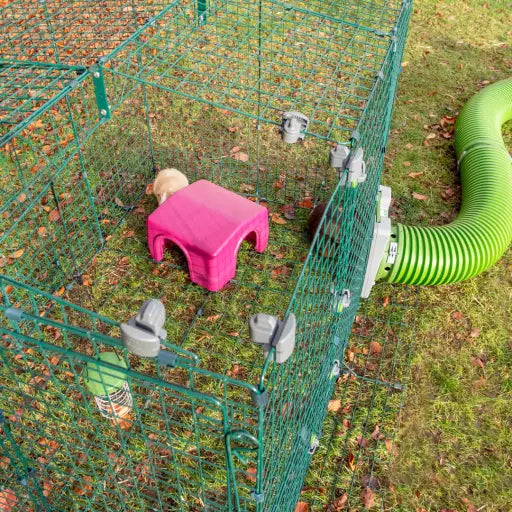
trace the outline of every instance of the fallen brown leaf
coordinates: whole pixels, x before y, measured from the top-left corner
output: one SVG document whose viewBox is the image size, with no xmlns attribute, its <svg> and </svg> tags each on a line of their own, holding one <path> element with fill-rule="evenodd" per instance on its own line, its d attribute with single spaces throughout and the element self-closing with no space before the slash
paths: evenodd
<svg viewBox="0 0 512 512">
<path fill-rule="evenodd" d="M 295 512 L 307 512 L 309 511 L 309 507 L 308 503 L 301 501 L 299 501 L 296 506 L 295 508 Z"/>
<path fill-rule="evenodd" d="M 411 162 L 409 161 L 405 161 L 404 163 L 403 161 L 403 166 L 405 167 L 409 167 L 411 166 Z"/>
<path fill-rule="evenodd" d="M 24 253 L 24 250 L 22 249 L 18 249 L 20 250 L 15 251 L 12 255 L 13 258 L 17 259 L 21 257 Z"/>
<path fill-rule="evenodd" d="M 338 412 L 341 408 L 341 400 L 337 399 L 333 400 L 330 400 L 328 404 L 328 411 L 331 412 Z"/>
<path fill-rule="evenodd" d="M 355 458 L 353 454 L 351 453 L 349 453 L 346 460 L 347 464 L 351 471 L 355 471 L 356 467 L 355 462 Z"/>
<path fill-rule="evenodd" d="M 83 479 L 74 486 L 73 491 L 76 495 L 81 496 L 86 495 L 91 498 L 93 488 L 90 482 L 91 482 L 91 477 L 87 475 L 82 478 Z"/>
<path fill-rule="evenodd" d="M 459 311 L 453 311 L 451 314 L 452 319 L 457 320 L 459 321 L 464 319 L 465 318 L 463 313 Z"/>
<path fill-rule="evenodd" d="M 470 337 L 472 338 L 476 338 L 479 337 L 480 333 L 481 333 L 481 329 L 479 328 L 473 328 L 470 333 Z"/>
<path fill-rule="evenodd" d="M 370 346 L 370 353 L 377 356 L 381 354 L 382 350 L 382 346 L 379 342 L 375 341 L 371 341 Z"/>
<path fill-rule="evenodd" d="M 439 193 L 442 198 L 443 199 L 447 201 L 455 196 L 455 192 L 452 187 L 448 187 Z"/>
<path fill-rule="evenodd" d="M 483 360 L 479 357 L 476 357 L 471 360 L 473 366 L 482 368 L 482 370 L 485 366 L 485 364 Z"/>
<path fill-rule="evenodd" d="M 312 209 L 314 205 L 314 204 L 311 198 L 304 198 L 303 200 L 298 202 L 297 205 L 302 208 Z"/>
<path fill-rule="evenodd" d="M 293 220 L 296 218 L 296 214 L 295 209 L 293 205 L 283 205 L 280 209 L 286 219 Z"/>
<path fill-rule="evenodd" d="M 49 219 L 51 222 L 55 222 L 59 220 L 60 216 L 59 212 L 56 208 L 49 213 Z"/>
<path fill-rule="evenodd" d="M 0 512 L 10 512 L 16 504 L 18 500 L 16 495 L 13 490 L 8 488 L 4 488 L 4 489 L 0 491 Z"/>
<path fill-rule="evenodd" d="M 418 200 L 427 201 L 428 199 L 428 197 L 424 195 L 414 192 L 413 191 L 412 196 L 413 198 Z"/>
<path fill-rule="evenodd" d="M 375 500 L 373 491 L 368 487 L 366 487 L 361 493 L 360 497 L 362 503 L 365 508 L 369 509 L 373 507 L 374 505 Z"/>
<path fill-rule="evenodd" d="M 242 152 L 238 152 L 234 154 L 233 153 L 233 158 L 236 160 L 243 162 L 247 162 L 249 159 L 249 158 L 248 154 Z"/>
<path fill-rule="evenodd" d="M 415 179 L 424 174 L 424 172 L 422 171 L 420 172 L 412 172 L 408 173 L 408 176 L 414 179 Z"/>
<path fill-rule="evenodd" d="M 346 493 L 341 496 L 329 504 L 327 508 L 327 512 L 341 512 L 345 509 L 345 505 L 346 505 L 348 501 L 348 497 L 347 493 Z"/>
<path fill-rule="evenodd" d="M 287 222 L 280 214 L 276 213 L 272 213 L 271 218 L 272 222 L 273 222 L 280 225 L 286 224 Z"/>
<path fill-rule="evenodd" d="M 246 473 L 246 477 L 249 481 L 256 482 L 256 478 L 257 470 L 255 467 L 251 467 L 247 469 Z"/>
</svg>

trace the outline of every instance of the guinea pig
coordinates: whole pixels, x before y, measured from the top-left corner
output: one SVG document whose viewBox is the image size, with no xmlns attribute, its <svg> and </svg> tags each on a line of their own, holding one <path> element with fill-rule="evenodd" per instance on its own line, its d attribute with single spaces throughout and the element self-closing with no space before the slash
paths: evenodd
<svg viewBox="0 0 512 512">
<path fill-rule="evenodd" d="M 177 191 L 189 185 L 187 177 L 182 173 L 176 169 L 172 168 L 164 169 L 158 172 L 153 184 L 153 192 L 159 204 L 160 205 Z"/>
<path fill-rule="evenodd" d="M 311 240 L 313 239 L 316 233 L 319 228 L 320 222 L 328 204 L 322 201 L 312 210 L 309 216 L 307 228 Z M 338 243 L 340 238 L 340 227 L 336 221 L 340 222 L 339 219 L 334 219 L 330 212 L 328 211 L 326 221 L 321 229 L 321 235 L 330 237 L 334 242 Z M 338 211 L 341 213 L 341 206 Z"/>
</svg>

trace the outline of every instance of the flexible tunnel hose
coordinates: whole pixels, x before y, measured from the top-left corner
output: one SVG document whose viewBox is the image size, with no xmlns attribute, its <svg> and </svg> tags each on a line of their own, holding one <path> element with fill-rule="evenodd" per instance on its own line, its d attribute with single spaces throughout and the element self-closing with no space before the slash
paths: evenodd
<svg viewBox="0 0 512 512">
<path fill-rule="evenodd" d="M 392 227 L 392 240 L 397 242 L 397 253 L 393 264 L 389 264 L 388 251 L 383 261 L 378 277 L 384 281 L 420 285 L 432 285 L 452 283 L 468 279 L 486 270 L 498 261 L 512 240 L 512 163 L 502 137 L 502 125 L 512 118 L 512 79 L 506 79 L 486 87 L 470 99 L 461 111 L 456 123 L 455 144 L 461 177 L 462 191 L 462 205 L 459 215 L 451 224 L 438 227 L 417 227 L 398 224 Z"/>
</svg>

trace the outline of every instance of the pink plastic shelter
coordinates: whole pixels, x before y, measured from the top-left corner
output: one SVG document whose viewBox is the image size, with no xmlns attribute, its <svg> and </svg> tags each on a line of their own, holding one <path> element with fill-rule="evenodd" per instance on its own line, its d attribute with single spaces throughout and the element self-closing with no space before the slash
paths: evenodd
<svg viewBox="0 0 512 512">
<path fill-rule="evenodd" d="M 235 276 L 238 249 L 244 239 L 249 238 L 255 242 L 256 251 L 263 252 L 268 244 L 268 212 L 266 208 L 230 191 L 205 180 L 199 180 L 177 192 L 158 207 L 148 218 L 148 244 L 152 258 L 158 261 L 162 261 L 165 242 L 171 242 L 177 244 L 186 256 L 191 280 L 211 291 L 218 291 Z"/>
</svg>

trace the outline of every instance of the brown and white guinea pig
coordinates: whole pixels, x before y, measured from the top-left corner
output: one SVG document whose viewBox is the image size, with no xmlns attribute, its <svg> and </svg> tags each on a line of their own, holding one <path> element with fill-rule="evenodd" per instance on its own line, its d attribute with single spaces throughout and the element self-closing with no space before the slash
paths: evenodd
<svg viewBox="0 0 512 512">
<path fill-rule="evenodd" d="M 187 177 L 175 168 L 167 168 L 169 169 L 164 169 L 158 172 L 153 184 L 153 194 L 155 195 L 159 205 L 161 204 L 179 190 L 189 185 Z"/>
<path fill-rule="evenodd" d="M 326 217 L 326 221 L 322 226 L 320 235 L 327 236 L 337 243 L 339 242 L 340 234 L 340 227 L 339 223 L 341 215 L 331 215 L 329 211 Z M 307 226 L 309 235 L 312 241 L 320 225 L 320 222 L 328 204 L 322 201 L 321 203 L 317 204 L 308 217 L 308 224 Z M 342 209 L 340 206 L 339 213 L 341 213 Z"/>
</svg>

